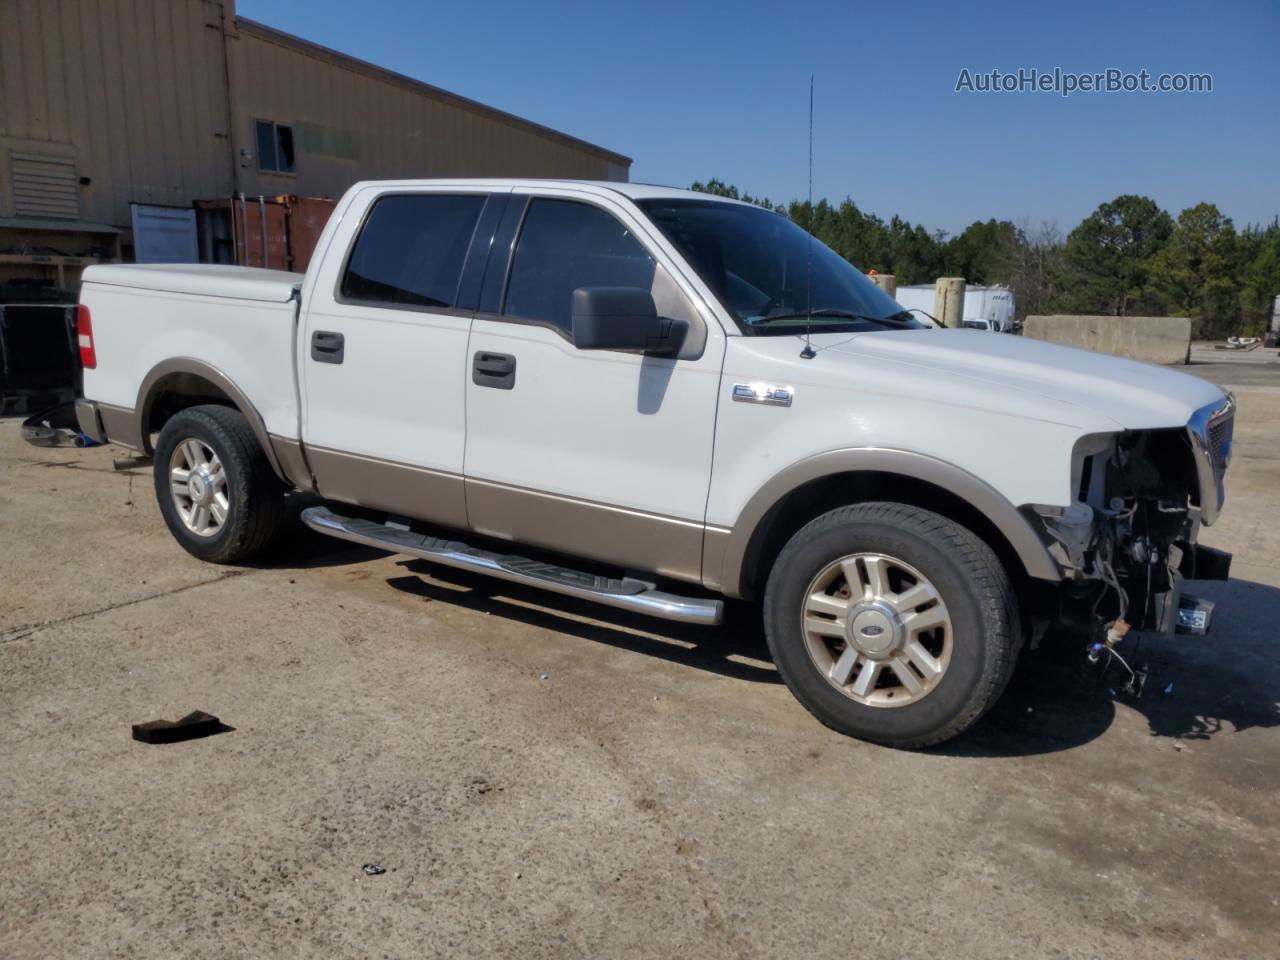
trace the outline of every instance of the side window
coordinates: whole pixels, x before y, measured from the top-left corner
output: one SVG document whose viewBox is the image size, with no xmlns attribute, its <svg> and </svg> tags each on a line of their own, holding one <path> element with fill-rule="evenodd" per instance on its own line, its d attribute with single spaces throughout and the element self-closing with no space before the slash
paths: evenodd
<svg viewBox="0 0 1280 960">
<path fill-rule="evenodd" d="M 455 303 L 462 268 L 485 197 L 480 195 L 392 195 L 382 196 L 374 204 L 358 236 L 341 283 L 341 296 L 346 299 L 432 307 L 452 307 Z"/>
<path fill-rule="evenodd" d="M 527 212 L 513 259 L 504 310 L 508 315 L 551 324 L 567 332 L 570 328 L 572 295 L 575 288 L 595 286 L 623 286 L 653 289 L 656 264 L 632 233 L 612 215 L 594 206 L 572 201 L 533 199 Z"/>
</svg>

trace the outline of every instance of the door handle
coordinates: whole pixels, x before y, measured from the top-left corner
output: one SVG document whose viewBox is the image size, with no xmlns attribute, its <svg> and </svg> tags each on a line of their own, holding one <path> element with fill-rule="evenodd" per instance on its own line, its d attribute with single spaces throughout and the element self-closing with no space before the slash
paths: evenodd
<svg viewBox="0 0 1280 960">
<path fill-rule="evenodd" d="M 474 353 L 472 375 L 473 383 L 479 386 L 510 390 L 514 388 L 517 361 L 513 355 L 481 351 Z"/>
<path fill-rule="evenodd" d="M 311 344 L 311 359 L 318 362 L 340 364 L 344 361 L 345 339 L 342 333 L 327 331 L 316 331 L 312 333 Z"/>
</svg>

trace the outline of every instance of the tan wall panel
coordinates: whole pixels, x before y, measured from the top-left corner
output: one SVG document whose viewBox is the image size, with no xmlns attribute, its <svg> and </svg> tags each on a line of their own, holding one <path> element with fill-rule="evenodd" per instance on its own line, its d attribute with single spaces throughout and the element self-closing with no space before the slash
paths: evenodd
<svg viewBox="0 0 1280 960">
<path fill-rule="evenodd" d="M 102 73 L 98 76 L 105 94 L 105 115 L 110 144 L 109 155 L 98 157 L 94 168 L 86 173 L 106 189 L 92 191 L 92 199 L 84 214 L 85 218 L 123 225 L 128 215 L 128 203 L 135 177 L 135 150 L 130 150 L 131 138 L 128 103 L 123 95 L 124 65 L 117 36 L 120 11 L 116 0 L 93 0 L 85 5 L 94 8 L 94 30 L 102 63 Z"/>
<path fill-rule="evenodd" d="M 47 88 L 45 82 L 44 52 L 40 29 L 40 4 L 35 0 L 19 0 L 15 25 L 23 51 L 21 60 L 25 83 L 25 134 L 29 139 L 49 140 L 48 114 L 49 109 Z"/>
<path fill-rule="evenodd" d="M 8 135 L 17 138 L 27 137 L 26 74 L 24 69 L 19 27 L 16 21 L 18 10 L 9 11 L 15 17 L 0 32 L 0 136 Z M 0 197 L 0 215 L 11 215 L 11 198 L 6 191 L 5 195 Z"/>
<path fill-rule="evenodd" d="M 156 131 L 159 103 L 150 69 L 151 57 L 139 57 L 142 50 L 150 50 L 152 40 L 145 16 L 147 0 L 118 0 L 120 13 L 117 23 L 121 62 L 122 92 L 125 105 L 130 163 L 133 177 L 129 183 L 127 200 L 156 203 L 155 187 L 163 182 L 163 169 L 160 154 L 162 142 Z"/>
<path fill-rule="evenodd" d="M 194 111 L 194 98 L 185 96 L 181 108 L 178 101 L 182 75 L 190 71 L 189 58 L 180 62 L 177 51 L 188 46 L 187 18 L 193 7 L 187 3 L 153 5 L 151 10 L 155 41 L 156 81 L 160 88 L 162 108 L 161 117 L 162 157 L 168 145 L 173 143 L 194 144 L 195 136 L 190 124 Z M 199 183 L 199 163 L 205 151 L 192 151 L 184 156 L 184 162 L 176 169 L 166 169 L 166 188 L 180 190 L 188 199 Z"/>
<path fill-rule="evenodd" d="M 66 80 L 66 115 L 68 131 L 80 131 L 76 144 L 78 161 L 77 175 L 84 175 L 84 169 L 95 168 L 100 152 L 100 126 L 92 115 L 86 69 L 86 57 L 78 10 L 79 4 L 66 0 L 57 2 L 58 18 L 55 30 L 62 40 L 65 52 L 62 58 Z M 78 189 L 81 208 L 91 205 L 92 199 L 85 188 Z"/>
<path fill-rule="evenodd" d="M 68 93 L 65 78 L 65 65 L 68 57 L 64 56 L 62 46 L 64 39 L 61 35 L 58 4 L 57 0 L 47 0 L 39 4 L 38 30 L 42 44 L 43 81 L 46 93 L 45 110 L 46 138 L 55 142 L 65 143 L 69 140 L 68 117 Z"/>
<path fill-rule="evenodd" d="M 226 197 L 238 188 L 250 195 L 292 193 L 337 196 L 359 178 L 522 175 L 603 178 L 626 170 L 616 155 L 323 50 L 242 21 L 231 25 L 224 53 L 222 0 L 0 0 L 0 165 L 19 141 L 25 153 L 46 143 L 50 155 L 75 157 L 77 175 L 93 179 L 80 192 L 80 218 L 129 228 L 129 202 L 186 206 L 196 200 Z M 254 119 L 309 125 L 313 138 L 299 138 L 296 176 L 259 173 L 255 156 L 243 165 L 233 151 L 243 148 L 255 155 Z M 6 173 L 0 173 L 0 216 L 13 214 Z"/>
<path fill-rule="evenodd" d="M 294 193 L 337 196 L 358 179 L 466 176 L 552 176 L 603 179 L 626 168 L 604 152 L 557 139 L 554 135 L 433 95 L 429 88 L 420 89 L 354 69 L 278 42 L 255 26 L 241 23 L 235 50 L 239 75 L 237 136 L 243 143 L 255 143 L 254 121 L 261 119 L 294 125 L 298 151 L 295 176 L 258 171 L 256 161 L 239 171 L 245 193 Z M 334 140 L 355 137 L 358 160 L 336 157 L 315 149 L 297 134 L 300 126 L 327 131 Z"/>
<path fill-rule="evenodd" d="M 93 179 L 80 193 L 81 218 L 128 227 L 130 201 L 187 206 L 195 199 L 226 195 L 230 187 L 226 141 L 215 134 L 227 132 L 226 111 L 214 109 L 225 101 L 219 32 L 205 25 L 216 21 L 222 5 L 214 0 L 4 0 L 4 24 L 0 37 L 0 151 L 16 140 L 50 144 L 49 153 L 65 156 L 69 144 L 74 150 L 78 175 Z M 10 212 L 12 200 L 5 191 L 0 211 Z"/>
</svg>

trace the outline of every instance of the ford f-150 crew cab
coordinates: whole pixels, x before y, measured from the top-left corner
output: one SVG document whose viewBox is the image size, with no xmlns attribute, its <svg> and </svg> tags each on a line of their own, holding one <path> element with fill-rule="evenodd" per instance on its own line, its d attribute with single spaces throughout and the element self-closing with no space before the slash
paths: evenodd
<svg viewBox="0 0 1280 960">
<path fill-rule="evenodd" d="M 233 266 L 91 266 L 84 274 L 79 336 L 85 370 L 80 429 L 153 458 L 156 494 L 170 532 L 187 551 L 210 562 L 235 563 L 264 547 L 284 523 L 288 491 L 317 494 L 302 521 L 333 536 L 634 611 L 695 623 L 719 623 L 724 598 L 760 598 L 768 643 L 780 675 L 803 705 L 831 728 L 878 742 L 916 748 L 966 729 L 1002 692 L 1021 648 L 1053 623 L 1074 623 L 1098 652 L 1127 631 L 1204 627 L 1210 606 L 1181 596 L 1182 577 L 1225 578 L 1230 556 L 1196 545 L 1198 529 L 1218 517 L 1231 444 L 1233 399 L 1211 383 L 1167 369 L 1010 336 L 924 328 L 855 268 L 782 215 L 739 202 L 649 185 L 524 180 L 360 182 L 338 204 L 305 275 Z"/>
</svg>

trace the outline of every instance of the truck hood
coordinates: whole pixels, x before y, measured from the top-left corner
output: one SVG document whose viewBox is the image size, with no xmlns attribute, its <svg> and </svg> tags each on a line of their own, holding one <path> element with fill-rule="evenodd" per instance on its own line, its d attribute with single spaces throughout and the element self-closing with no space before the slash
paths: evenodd
<svg viewBox="0 0 1280 960">
<path fill-rule="evenodd" d="M 1200 378 L 1156 365 L 1011 335 L 955 329 L 814 335 L 813 344 L 819 356 L 798 364 L 825 364 L 857 374 L 864 383 L 870 372 L 881 384 L 900 376 L 902 385 L 917 395 L 946 384 L 962 393 L 965 404 L 1083 426 L 1109 421 L 1123 429 L 1150 429 L 1185 426 L 1197 410 L 1224 397 L 1222 389 Z M 790 354 L 796 342 L 789 338 L 766 338 L 787 343 L 785 352 Z M 796 378 L 805 380 L 804 367 L 795 367 Z"/>
</svg>

